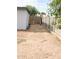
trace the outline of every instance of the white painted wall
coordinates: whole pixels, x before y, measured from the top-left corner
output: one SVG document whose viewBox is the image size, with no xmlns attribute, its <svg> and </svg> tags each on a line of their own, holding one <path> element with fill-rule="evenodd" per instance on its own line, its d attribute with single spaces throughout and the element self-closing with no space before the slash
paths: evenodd
<svg viewBox="0 0 79 59">
<path fill-rule="evenodd" d="M 17 9 L 17 29 L 21 29 L 25 30 L 28 26 L 29 22 L 29 15 L 27 11 L 28 10 L 22 9 Z"/>
<path fill-rule="evenodd" d="M 43 16 L 42 18 L 42 22 L 48 25 L 49 25 L 49 17 L 47 16 Z M 50 25 L 52 25 L 55 17 L 51 16 L 50 17 Z"/>
</svg>

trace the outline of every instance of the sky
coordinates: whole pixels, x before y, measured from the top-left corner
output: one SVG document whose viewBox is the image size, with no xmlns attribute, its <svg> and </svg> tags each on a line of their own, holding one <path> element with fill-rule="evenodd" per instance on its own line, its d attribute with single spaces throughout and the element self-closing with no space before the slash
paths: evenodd
<svg viewBox="0 0 79 59">
<path fill-rule="evenodd" d="M 22 6 L 20 7 L 24 6 L 29 5 L 35 6 L 40 12 L 47 12 L 48 4 L 50 1 L 51 0 L 17 0 L 17 6 Z"/>
</svg>

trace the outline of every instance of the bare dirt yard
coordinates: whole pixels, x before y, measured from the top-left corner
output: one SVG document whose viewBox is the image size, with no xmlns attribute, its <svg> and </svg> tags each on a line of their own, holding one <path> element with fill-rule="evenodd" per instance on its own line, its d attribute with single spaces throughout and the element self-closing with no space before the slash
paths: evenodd
<svg viewBox="0 0 79 59">
<path fill-rule="evenodd" d="M 40 25 L 31 25 L 30 29 L 29 29 L 26 31 L 17 31 L 17 59 L 61 59 L 61 52 L 60 54 L 61 50 L 60 47 L 61 49 L 61 44 L 59 39 L 53 34 L 53 35 L 47 31 L 47 30 L 44 26 Z"/>
</svg>

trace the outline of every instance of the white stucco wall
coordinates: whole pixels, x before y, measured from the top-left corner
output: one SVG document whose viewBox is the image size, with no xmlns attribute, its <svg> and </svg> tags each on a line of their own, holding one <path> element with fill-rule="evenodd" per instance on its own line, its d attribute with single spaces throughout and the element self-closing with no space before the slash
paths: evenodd
<svg viewBox="0 0 79 59">
<path fill-rule="evenodd" d="M 17 9 L 17 29 L 21 29 L 25 30 L 28 26 L 29 22 L 29 15 L 27 11 L 28 10 L 22 9 Z"/>
<path fill-rule="evenodd" d="M 49 18 L 50 20 L 50 25 L 52 25 L 55 17 L 51 16 L 50 15 L 50 19 L 48 16 L 43 16 L 42 18 L 42 22 L 48 25 L 49 25 Z"/>
</svg>

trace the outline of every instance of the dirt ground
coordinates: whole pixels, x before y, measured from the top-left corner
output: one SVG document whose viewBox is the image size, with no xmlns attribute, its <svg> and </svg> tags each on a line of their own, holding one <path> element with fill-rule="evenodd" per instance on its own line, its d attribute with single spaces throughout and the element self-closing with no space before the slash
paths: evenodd
<svg viewBox="0 0 79 59">
<path fill-rule="evenodd" d="M 61 44 L 59 39 L 54 35 L 53 35 L 47 31 L 45 27 L 41 25 L 31 25 L 30 29 L 29 29 L 26 31 L 17 31 L 17 59 L 61 59 L 61 52 L 60 54 L 61 50 L 60 47 L 61 49 L 60 44 Z"/>
</svg>

